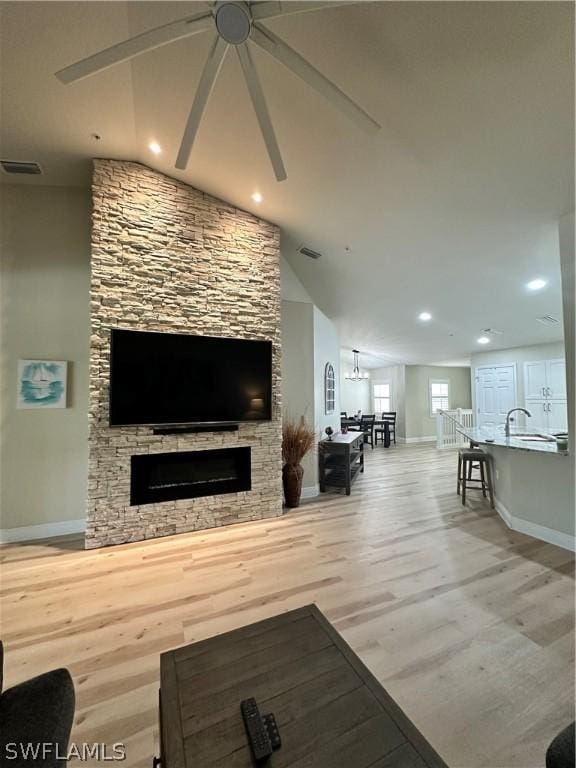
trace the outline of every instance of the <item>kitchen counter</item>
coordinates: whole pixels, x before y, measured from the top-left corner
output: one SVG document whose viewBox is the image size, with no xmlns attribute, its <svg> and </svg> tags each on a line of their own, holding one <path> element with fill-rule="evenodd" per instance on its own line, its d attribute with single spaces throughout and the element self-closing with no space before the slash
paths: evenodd
<svg viewBox="0 0 576 768">
<path fill-rule="evenodd" d="M 516 450 L 565 456 L 569 455 L 568 450 L 558 450 L 556 442 L 532 441 L 522 440 L 518 433 L 526 434 L 528 430 L 517 430 L 516 435 L 513 431 L 509 437 L 497 429 L 493 430 L 489 430 L 481 428 L 476 428 L 456 427 L 458 431 L 468 439 L 481 445 L 502 447 Z"/>
<path fill-rule="evenodd" d="M 517 429 L 508 439 L 502 430 L 458 427 L 458 431 L 468 439 L 481 445 L 484 451 L 491 456 L 496 510 L 509 527 L 533 537 L 573 551 L 575 547 L 574 492 L 574 461 L 567 451 L 559 451 L 555 443 L 522 441 L 518 433 L 529 431 Z"/>
</svg>

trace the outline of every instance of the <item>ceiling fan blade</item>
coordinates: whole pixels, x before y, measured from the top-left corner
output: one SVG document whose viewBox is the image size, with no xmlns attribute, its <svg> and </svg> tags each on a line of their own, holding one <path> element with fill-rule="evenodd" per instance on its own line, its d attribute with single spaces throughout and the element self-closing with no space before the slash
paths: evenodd
<svg viewBox="0 0 576 768">
<path fill-rule="evenodd" d="M 345 6 L 355 4 L 349 0 L 320 0 L 307 2 L 296 0 L 288 2 L 281 2 L 277 0 L 265 0 L 251 4 L 250 11 L 253 19 L 257 21 L 276 17 L 301 13 L 339 6 Z"/>
<path fill-rule="evenodd" d="M 179 39 L 194 35 L 209 29 L 213 24 L 213 13 L 202 13 L 204 14 L 186 17 L 155 28 L 112 46 L 60 70 L 54 74 L 64 84 L 75 82 L 139 55 Z"/>
<path fill-rule="evenodd" d="M 268 29 L 253 23 L 250 39 L 318 92 L 365 130 L 369 132 L 378 131 L 381 127 L 375 120 L 342 91 L 282 40 Z"/>
<path fill-rule="evenodd" d="M 287 176 L 278 145 L 257 71 L 252 60 L 248 46 L 244 44 L 236 48 L 243 72 L 260 128 L 277 181 L 284 181 Z"/>
<path fill-rule="evenodd" d="M 211 93 L 222 64 L 223 60 L 228 48 L 228 43 L 217 34 L 205 64 L 197 89 L 184 132 L 175 165 L 177 169 L 184 170 L 187 165 L 192 148 L 207 101 Z"/>
</svg>

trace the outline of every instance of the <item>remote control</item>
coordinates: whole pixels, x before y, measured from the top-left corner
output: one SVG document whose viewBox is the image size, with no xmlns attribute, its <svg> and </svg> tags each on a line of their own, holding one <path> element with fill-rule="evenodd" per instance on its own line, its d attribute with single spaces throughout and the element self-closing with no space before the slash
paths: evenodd
<svg viewBox="0 0 576 768">
<path fill-rule="evenodd" d="M 255 698 L 249 698 L 241 702 L 241 710 L 244 723 L 254 758 L 257 762 L 262 762 L 272 755 L 272 748 L 271 741 L 262 719 Z"/>
<path fill-rule="evenodd" d="M 275 751 L 281 747 L 281 739 L 275 718 L 273 714 L 262 715 L 262 719 L 268 733 L 272 748 Z"/>
</svg>

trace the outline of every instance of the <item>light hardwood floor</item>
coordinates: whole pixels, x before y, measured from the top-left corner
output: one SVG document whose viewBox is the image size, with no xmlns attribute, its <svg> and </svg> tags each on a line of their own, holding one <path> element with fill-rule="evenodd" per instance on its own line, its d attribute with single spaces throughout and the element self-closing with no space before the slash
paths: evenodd
<svg viewBox="0 0 576 768">
<path fill-rule="evenodd" d="M 126 742 L 128 767 L 150 766 L 157 745 L 157 710 L 159 655 L 162 651 L 315 601 L 452 768 L 543 768 L 545 747 L 558 730 L 574 717 L 574 559 L 570 553 L 508 530 L 477 493 L 471 493 L 470 505 L 463 509 L 455 492 L 456 455 L 427 446 L 398 446 L 388 451 L 380 447 L 367 451 L 366 475 L 354 485 L 351 497 L 333 493 L 281 518 L 88 552 L 74 539 L 2 547 L 2 636 L 6 644 L 6 685 L 62 664 L 70 668 L 77 689 L 77 710 L 73 738 L 78 742 Z"/>
</svg>

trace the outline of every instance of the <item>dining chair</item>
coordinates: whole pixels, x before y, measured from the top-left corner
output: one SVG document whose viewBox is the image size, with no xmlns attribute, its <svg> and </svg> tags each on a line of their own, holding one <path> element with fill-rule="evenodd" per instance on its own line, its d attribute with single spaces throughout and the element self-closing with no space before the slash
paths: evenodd
<svg viewBox="0 0 576 768">
<path fill-rule="evenodd" d="M 390 438 L 393 439 L 394 444 L 396 444 L 396 422 L 397 412 L 382 412 L 382 421 L 386 421 L 388 424 Z M 378 442 L 378 435 L 384 443 L 385 428 L 383 424 L 382 426 L 377 426 L 375 430 L 375 441 Z"/>
<path fill-rule="evenodd" d="M 360 430 L 364 435 L 364 442 L 369 443 L 372 449 L 374 448 L 374 436 L 375 418 L 375 414 L 370 415 L 363 415 L 360 420 Z"/>
</svg>

